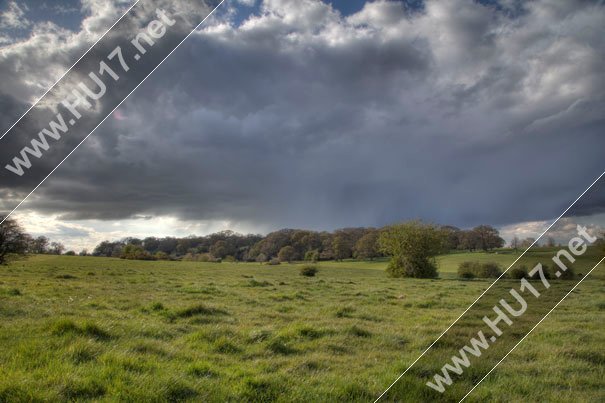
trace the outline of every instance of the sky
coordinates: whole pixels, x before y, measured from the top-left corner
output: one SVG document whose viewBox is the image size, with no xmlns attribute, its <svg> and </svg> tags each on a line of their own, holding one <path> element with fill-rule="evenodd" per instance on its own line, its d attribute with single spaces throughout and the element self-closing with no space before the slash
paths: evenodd
<svg viewBox="0 0 605 403">
<path fill-rule="evenodd" d="M 505 237 L 538 235 L 603 172 L 605 85 L 605 8 L 596 1 L 411 1 L 228 0 L 81 146 L 14 214 L 29 232 L 59 240 L 72 249 L 91 248 L 102 240 L 133 236 L 200 235 L 225 229 L 262 234 L 280 228 L 332 229 L 356 226 L 378 226 L 415 218 L 467 228 L 482 224 L 496 225 Z M 4 133 L 122 14 L 133 1 L 72 0 L 62 1 L 0 1 L 0 128 Z M 590 217 L 584 221 L 603 223 L 605 204 L 601 196 L 575 214 Z"/>
</svg>

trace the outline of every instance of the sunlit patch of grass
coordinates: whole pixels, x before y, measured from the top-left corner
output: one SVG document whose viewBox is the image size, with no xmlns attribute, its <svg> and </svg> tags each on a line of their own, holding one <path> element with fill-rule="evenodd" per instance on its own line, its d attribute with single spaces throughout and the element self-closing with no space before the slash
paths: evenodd
<svg viewBox="0 0 605 403">
<path fill-rule="evenodd" d="M 36 256 L 3 269 L 0 284 L 0 340 L 0 401 L 294 401 L 373 401 L 490 284 L 484 281 L 461 282 L 454 277 L 459 262 L 479 258 L 502 263 L 517 255 L 463 254 L 438 258 L 445 268 L 442 280 L 389 279 L 385 274 L 386 261 L 360 262 L 322 262 L 319 278 L 300 277 L 298 264 L 270 266 L 252 263 L 144 262 L 88 257 Z M 601 348 L 605 340 L 598 317 L 605 309 L 601 296 L 605 288 L 602 276 L 597 270 L 538 327 L 469 397 L 469 401 L 605 401 L 600 373 L 605 365 Z M 465 327 L 449 340 L 452 347 L 465 340 Z M 480 372 L 469 371 L 474 378 Z"/>
</svg>

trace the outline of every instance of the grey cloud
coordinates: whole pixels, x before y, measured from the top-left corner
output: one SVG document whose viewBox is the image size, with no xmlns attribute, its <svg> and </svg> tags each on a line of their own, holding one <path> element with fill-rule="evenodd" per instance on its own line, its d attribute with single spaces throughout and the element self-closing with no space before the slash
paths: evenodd
<svg viewBox="0 0 605 403">
<path fill-rule="evenodd" d="M 86 144 L 39 190 L 32 208 L 73 219 L 171 215 L 187 220 L 228 219 L 278 227 L 330 228 L 355 225 L 379 225 L 406 218 L 421 218 L 465 227 L 485 222 L 497 225 L 555 217 L 602 171 L 604 84 L 603 8 L 581 1 L 568 8 L 541 0 L 524 5 L 523 12 L 513 14 L 468 1 L 453 7 L 446 2 L 428 1 L 423 11 L 409 14 L 399 3 L 379 2 L 367 4 L 362 11 L 346 19 L 326 5 L 315 1 L 265 0 L 261 15 L 251 18 L 238 27 L 221 18 L 188 40 L 120 109 L 120 118 L 110 118 Z M 601 200 L 586 208 L 600 212 Z"/>
</svg>

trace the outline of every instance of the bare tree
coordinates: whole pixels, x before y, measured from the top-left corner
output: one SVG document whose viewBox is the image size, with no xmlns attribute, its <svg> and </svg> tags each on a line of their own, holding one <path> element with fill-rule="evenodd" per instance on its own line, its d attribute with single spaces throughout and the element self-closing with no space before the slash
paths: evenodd
<svg viewBox="0 0 605 403">
<path fill-rule="evenodd" d="M 50 253 L 53 254 L 60 255 L 65 251 L 65 247 L 62 243 L 56 242 L 52 242 L 50 245 Z"/>
<path fill-rule="evenodd" d="M 512 248 L 516 251 L 517 251 L 521 243 L 520 239 L 516 236 L 518 235 L 514 235 L 510 243 L 511 248 Z"/>
</svg>

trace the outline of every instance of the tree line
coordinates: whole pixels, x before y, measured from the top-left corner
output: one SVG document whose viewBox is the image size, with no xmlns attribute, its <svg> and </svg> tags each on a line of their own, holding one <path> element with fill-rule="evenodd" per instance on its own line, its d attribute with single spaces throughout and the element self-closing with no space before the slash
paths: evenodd
<svg viewBox="0 0 605 403">
<path fill-rule="evenodd" d="M 390 227 L 376 228 L 361 227 L 339 229 L 331 232 L 296 229 L 284 229 L 272 232 L 265 236 L 254 234 L 243 235 L 232 231 L 223 231 L 205 236 L 191 236 L 183 238 L 169 237 L 126 238 L 118 241 L 105 241 L 96 246 L 91 255 L 109 257 L 119 257 L 127 259 L 152 260 L 231 261 L 263 262 L 278 261 L 282 262 L 356 259 L 363 260 L 380 258 L 388 255 L 381 246 L 379 240 L 381 235 Z M 451 226 L 436 226 L 443 235 L 445 244 L 439 249 L 450 250 L 482 250 L 487 251 L 504 246 L 504 242 L 496 229 L 488 225 L 481 225 L 467 231 Z"/>
<path fill-rule="evenodd" d="M 391 257 L 386 271 L 393 277 L 415 277 L 430 278 L 438 276 L 435 256 L 457 250 L 488 251 L 503 247 L 505 243 L 496 228 L 488 225 L 482 225 L 466 230 L 451 226 L 436 225 L 419 221 L 410 221 L 379 228 L 344 228 L 331 232 L 294 229 L 284 229 L 270 233 L 265 236 L 254 234 L 243 235 L 232 231 L 223 231 L 205 236 L 191 236 L 183 238 L 169 237 L 126 238 L 118 241 L 104 241 L 95 247 L 91 255 L 138 260 L 179 260 L 220 262 L 224 260 L 229 261 L 266 262 L 273 263 L 300 261 L 340 260 L 354 258 L 360 260 Z M 13 258 L 29 254 L 39 254 L 43 253 L 75 255 L 73 251 L 64 252 L 64 246 L 43 236 L 35 238 L 25 233 L 15 220 L 7 219 L 0 226 L 0 264 L 4 264 Z M 510 244 L 511 248 L 528 247 L 536 241 L 532 237 L 521 241 L 515 235 Z M 555 240 L 549 237 L 544 241 L 543 246 L 554 246 Z M 84 249 L 79 255 L 89 255 Z M 605 241 L 600 241 L 604 248 Z"/>
<path fill-rule="evenodd" d="M 64 245 L 58 242 L 51 242 L 47 237 L 41 236 L 35 238 L 25 232 L 16 220 L 8 218 L 0 225 L 0 265 L 6 263 L 13 258 L 17 258 L 29 254 L 55 254 L 60 255 L 64 253 L 65 249 Z M 0 216 L 0 219 L 4 217 Z"/>
<path fill-rule="evenodd" d="M 204 236 L 168 237 L 125 238 L 117 241 L 103 241 L 90 252 L 85 249 L 79 252 L 67 251 L 64 245 L 59 242 L 54 242 L 45 236 L 33 237 L 26 233 L 14 219 L 8 219 L 0 227 L 0 265 L 4 262 L 8 255 L 32 254 L 87 255 L 145 260 L 238 261 L 256 262 L 285 261 L 310 261 L 356 259 L 363 260 L 374 259 L 387 256 L 379 241 L 380 237 L 389 227 L 377 228 L 367 227 L 339 229 L 331 232 L 296 229 L 284 229 L 272 232 L 264 236 L 257 234 L 241 234 L 227 230 Z M 467 231 L 451 226 L 437 226 L 444 236 L 445 242 L 444 250 L 490 250 L 504 246 L 504 242 L 496 229 L 488 225 L 481 225 Z"/>
</svg>

